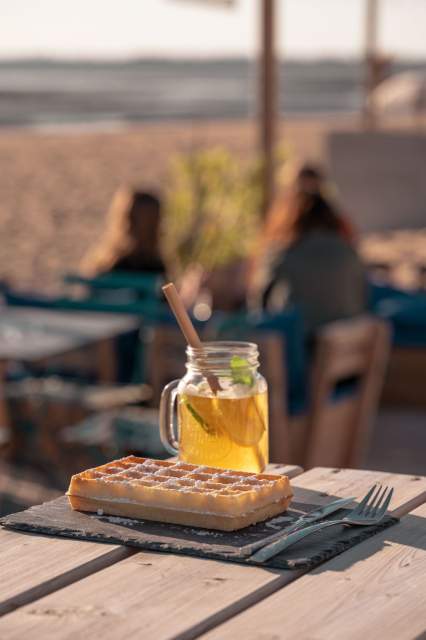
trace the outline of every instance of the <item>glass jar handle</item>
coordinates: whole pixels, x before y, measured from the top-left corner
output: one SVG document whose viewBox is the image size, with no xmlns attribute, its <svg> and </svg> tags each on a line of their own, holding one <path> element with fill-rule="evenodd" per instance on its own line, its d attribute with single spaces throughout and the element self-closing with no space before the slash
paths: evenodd
<svg viewBox="0 0 426 640">
<path fill-rule="evenodd" d="M 177 387 L 180 381 L 181 380 L 174 380 L 165 386 L 161 395 L 159 416 L 160 436 L 163 445 L 170 454 L 177 455 L 179 446 L 175 436 L 173 420 L 174 406 L 177 393 Z"/>
</svg>

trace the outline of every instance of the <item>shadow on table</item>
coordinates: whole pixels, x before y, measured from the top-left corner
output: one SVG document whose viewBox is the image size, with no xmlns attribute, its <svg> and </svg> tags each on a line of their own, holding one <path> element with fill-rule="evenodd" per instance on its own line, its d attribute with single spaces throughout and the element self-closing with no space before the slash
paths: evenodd
<svg viewBox="0 0 426 640">
<path fill-rule="evenodd" d="M 353 565 L 373 555 L 393 543 L 407 546 L 426 551 L 426 518 L 409 514 L 402 517 L 400 522 L 382 532 L 379 533 L 334 559 L 332 569 L 325 564 L 318 567 L 314 572 L 319 573 L 325 571 L 344 571 Z"/>
</svg>

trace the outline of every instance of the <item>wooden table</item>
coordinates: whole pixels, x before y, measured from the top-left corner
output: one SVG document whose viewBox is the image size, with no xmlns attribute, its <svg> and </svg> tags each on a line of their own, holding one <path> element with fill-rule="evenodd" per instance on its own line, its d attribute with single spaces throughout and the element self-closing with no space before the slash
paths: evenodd
<svg viewBox="0 0 426 640">
<path fill-rule="evenodd" d="M 328 639 L 419 639 L 426 630 L 426 478 L 367 471 L 316 468 L 306 473 L 295 467 L 289 467 L 297 499 L 321 505 L 334 496 L 363 495 L 374 482 L 390 483 L 395 489 L 390 509 L 402 518 L 400 523 L 380 533 L 310 572 L 270 570 L 190 557 L 139 551 L 124 547 L 48 537 L 0 530 L 0 639 L 5 640 L 28 638 L 32 640 L 98 638 L 120 640 L 129 638 L 231 640 Z"/>
<path fill-rule="evenodd" d="M 6 361 L 15 360 L 27 362 L 35 362 L 66 353 L 103 340 L 108 340 L 137 328 L 138 324 L 134 317 L 122 315 L 98 313 L 62 312 L 60 311 L 7 306 L 0 308 L 0 361 Z"/>
<path fill-rule="evenodd" d="M 63 312 L 29 308 L 7 306 L 0 308 L 0 427 L 8 424 L 7 408 L 1 390 L 5 377 L 8 363 L 15 361 L 30 363 L 40 363 L 53 358 L 77 352 L 92 345 L 95 350 L 94 359 L 103 382 L 113 382 L 116 371 L 115 355 L 112 342 L 113 338 L 138 328 L 138 322 L 132 316 L 98 313 Z"/>
</svg>

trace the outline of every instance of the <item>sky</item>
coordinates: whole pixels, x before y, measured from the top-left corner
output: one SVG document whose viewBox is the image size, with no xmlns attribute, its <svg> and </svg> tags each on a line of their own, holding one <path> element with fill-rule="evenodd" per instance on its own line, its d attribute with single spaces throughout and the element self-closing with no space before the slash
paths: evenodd
<svg viewBox="0 0 426 640">
<path fill-rule="evenodd" d="M 257 49 L 260 0 L 236 0 L 233 7 L 205 5 L 199 0 L 0 0 L 0 57 L 40 56 L 100 58 L 146 56 L 253 56 Z M 363 46 L 363 21 L 365 0 L 276 0 L 278 53 L 291 58 L 320 56 L 351 57 L 359 55 Z M 426 0 L 380 0 L 380 20 L 379 45 L 384 52 L 400 57 L 426 57 Z"/>
</svg>

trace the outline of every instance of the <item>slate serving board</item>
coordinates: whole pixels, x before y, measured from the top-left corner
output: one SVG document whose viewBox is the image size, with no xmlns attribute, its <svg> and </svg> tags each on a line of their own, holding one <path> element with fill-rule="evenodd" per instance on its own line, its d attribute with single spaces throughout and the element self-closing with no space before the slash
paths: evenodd
<svg viewBox="0 0 426 640">
<path fill-rule="evenodd" d="M 297 517 L 314 509 L 314 505 L 294 502 L 288 511 L 265 522 L 234 532 L 223 532 L 126 518 L 73 511 L 68 504 L 68 499 L 64 496 L 57 499 L 2 518 L 0 522 L 5 528 L 43 534 L 136 547 L 147 550 L 175 553 L 249 564 L 253 564 L 249 558 L 260 542 L 267 544 L 277 532 L 285 530 Z M 295 545 L 268 561 L 263 565 L 272 568 L 299 569 L 308 570 L 337 555 L 396 522 L 394 518 L 388 517 L 375 527 L 333 527 L 313 535 Z M 350 510 L 345 509 L 335 513 L 330 518 L 342 516 Z"/>
</svg>

